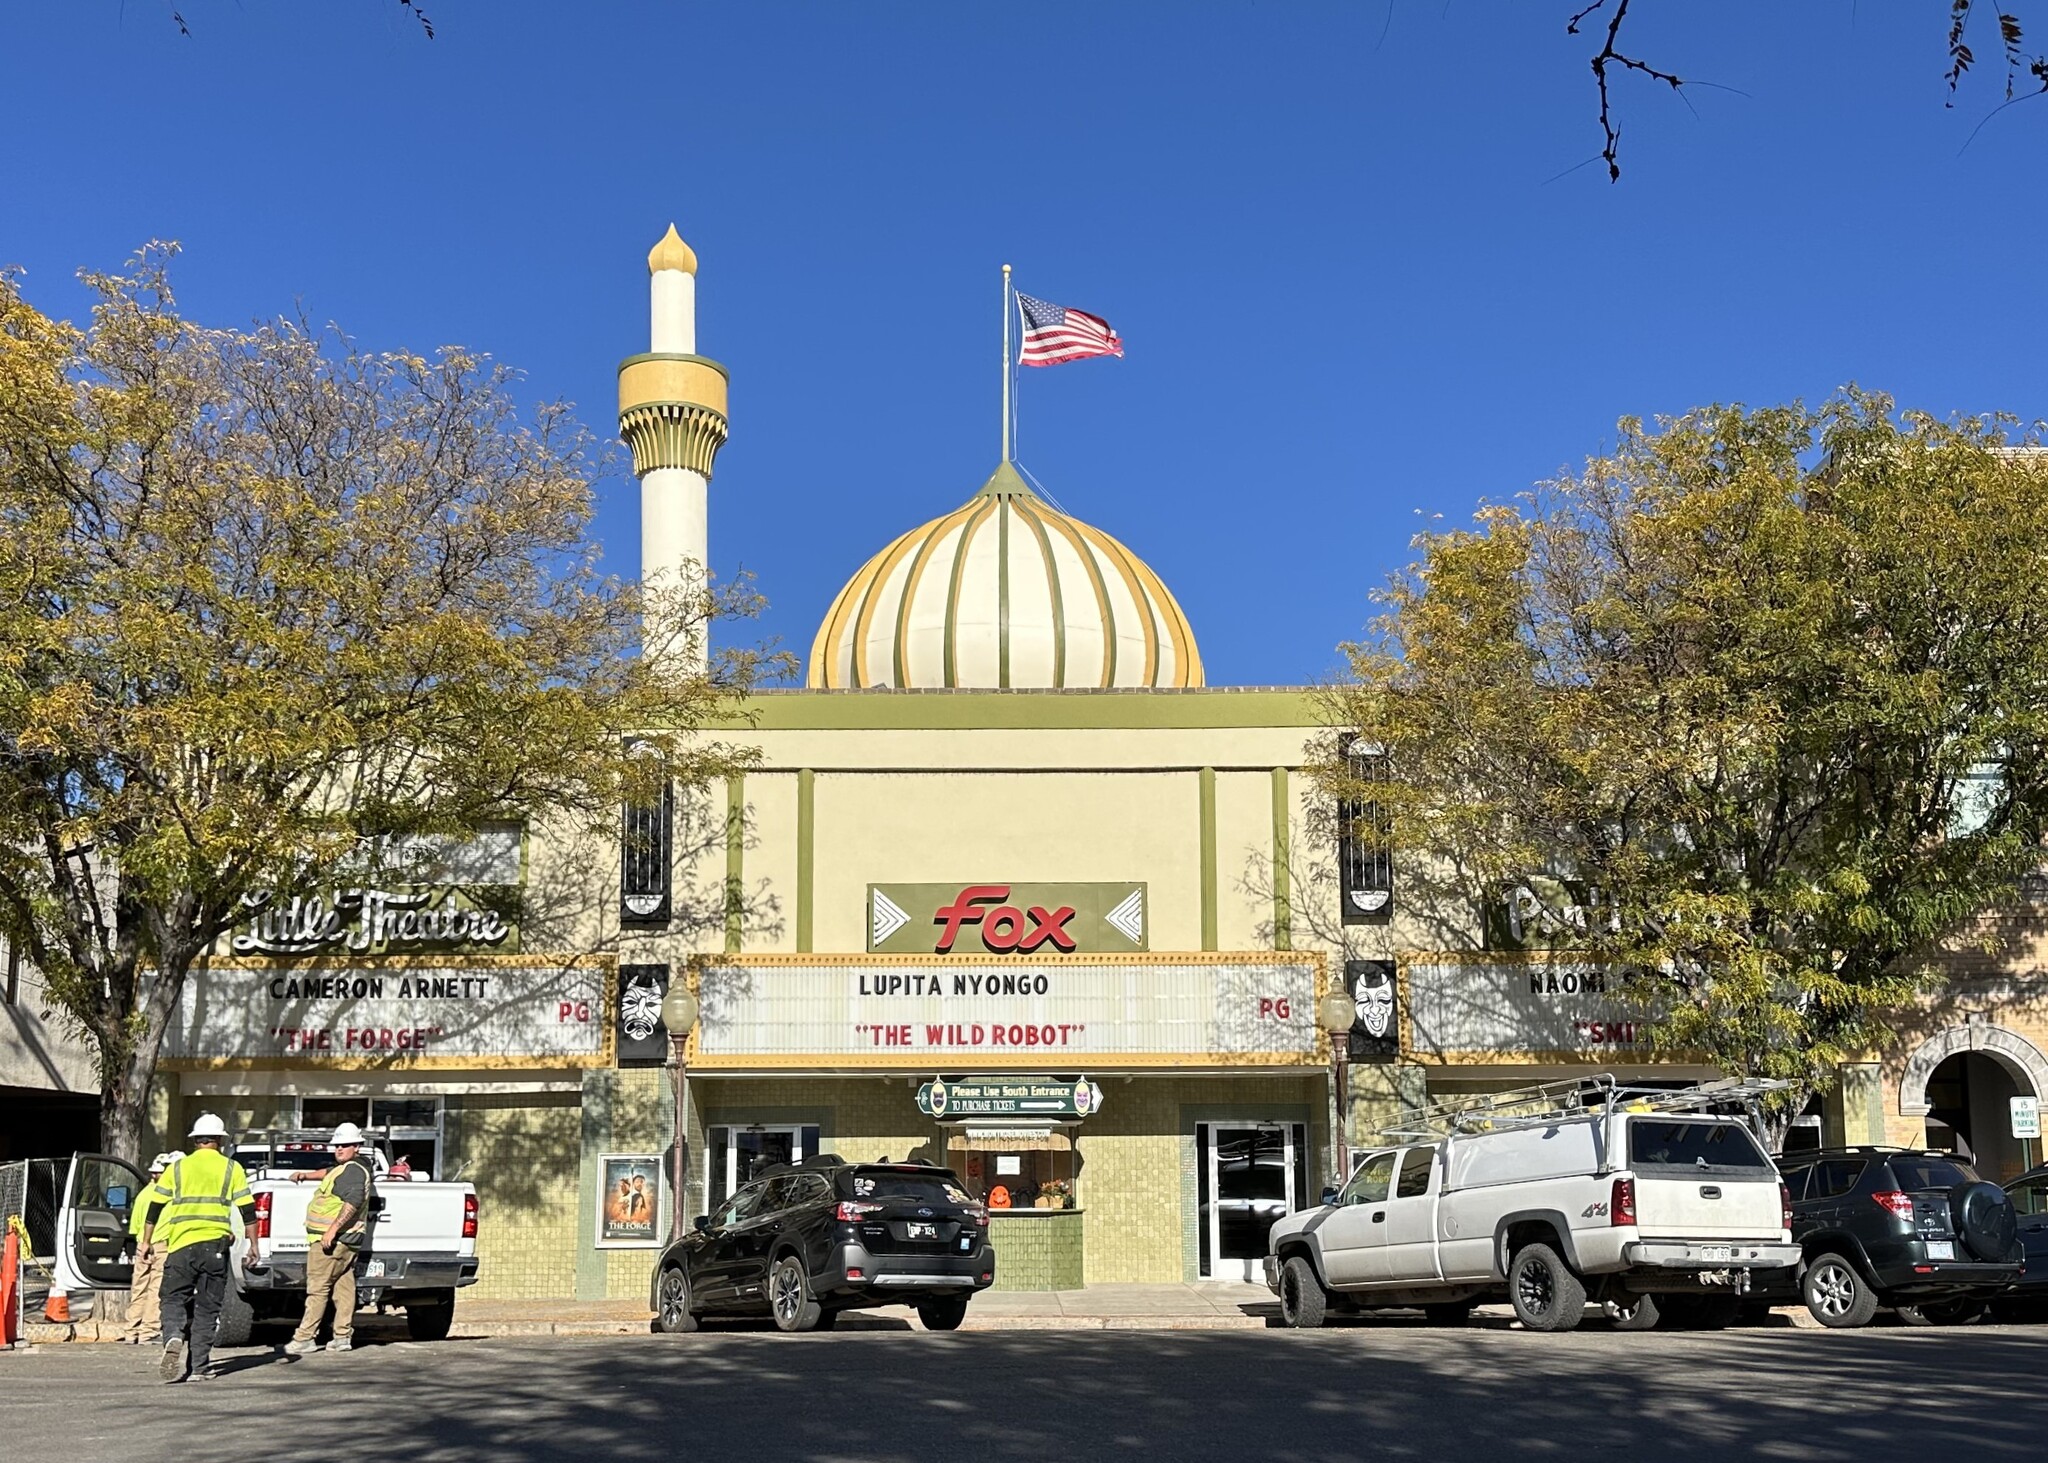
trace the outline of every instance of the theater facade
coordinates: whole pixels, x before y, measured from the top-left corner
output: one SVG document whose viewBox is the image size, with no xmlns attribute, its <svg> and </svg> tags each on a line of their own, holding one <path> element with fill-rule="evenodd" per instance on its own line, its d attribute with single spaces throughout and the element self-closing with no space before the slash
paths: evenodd
<svg viewBox="0 0 2048 1463">
<path fill-rule="evenodd" d="M 1412 891 L 1411 862 L 1345 839 L 1306 769 L 1336 748 L 1312 690 L 1207 686 L 1195 630 L 1161 576 L 1120 539 L 1059 509 L 1009 461 L 935 496 L 932 519 L 879 545 L 850 575 L 815 634 L 802 687 L 761 692 L 727 735 L 759 752 L 746 774 L 623 810 L 616 835 L 507 824 L 420 854 L 415 880 L 395 889 L 286 890 L 192 978 L 167 1048 L 155 1119 L 168 1134 L 205 1108 L 246 1129 L 364 1122 L 421 1171 L 474 1181 L 482 1201 L 480 1296 L 642 1297 L 656 1248 L 675 1217 L 713 1212 L 763 1167 L 823 1153 L 944 1163 L 992 1208 L 1000 1285 L 1032 1288 L 1250 1277 L 1274 1217 L 1314 1200 L 1335 1175 L 1333 1047 L 1318 1008 L 1334 988 L 1351 998 L 1346 1125 L 1355 1143 L 1419 1102 L 1592 1070 L 1673 1082 L 1710 1073 L 1651 1053 L 1637 1013 L 1570 947 L 1588 912 L 1563 887 L 1534 878 L 1483 907 L 1428 907 Z M 705 560 L 706 489 L 726 427 L 725 368 L 695 352 L 695 257 L 672 230 L 649 258 L 653 348 L 621 366 L 621 428 L 642 486 L 643 577 L 686 576 Z M 668 1189 L 674 1109 L 660 999 L 677 980 L 697 994 L 701 1018 L 688 1040 L 687 1182 L 680 1198 Z M 1838 1138 L 1905 1132 L 1897 1072 L 1875 1053 L 1824 1116 Z"/>
</svg>

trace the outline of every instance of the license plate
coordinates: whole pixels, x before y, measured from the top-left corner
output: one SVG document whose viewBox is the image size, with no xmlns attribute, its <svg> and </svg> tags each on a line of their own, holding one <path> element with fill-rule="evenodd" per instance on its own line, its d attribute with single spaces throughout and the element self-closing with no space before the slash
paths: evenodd
<svg viewBox="0 0 2048 1463">
<path fill-rule="evenodd" d="M 1927 1259 L 1932 1260 L 1954 1260 L 1954 1246 L 1953 1241 L 1927 1241 L 1926 1245 Z"/>
<path fill-rule="evenodd" d="M 908 1238 L 912 1240 L 932 1240 L 937 1238 L 936 1224 L 912 1222 L 907 1225 Z"/>
<path fill-rule="evenodd" d="M 367 1278 L 379 1278 L 385 1276 L 385 1265 L 382 1260 L 373 1258 L 367 1261 L 365 1273 Z"/>
<path fill-rule="evenodd" d="M 1706 1245 L 1695 1247 L 1695 1256 L 1703 1261 L 1729 1261 L 1735 1258 L 1734 1246 Z"/>
</svg>

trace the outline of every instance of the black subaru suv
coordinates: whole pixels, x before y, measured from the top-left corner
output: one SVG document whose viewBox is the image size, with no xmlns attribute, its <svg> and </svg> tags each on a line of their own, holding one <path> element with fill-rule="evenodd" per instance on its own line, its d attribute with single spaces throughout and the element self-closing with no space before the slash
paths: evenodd
<svg viewBox="0 0 2048 1463">
<path fill-rule="evenodd" d="M 851 1164 L 832 1154 L 821 1154 L 793 1166 L 778 1166 L 761 1174 L 664 1250 L 653 1276 L 654 1330 L 671 1333 L 694 1331 L 706 1314 L 767 1315 L 786 1333 L 830 1328 L 843 1310 L 911 1303 L 927 1330 L 952 1330 L 962 1324 L 971 1295 L 993 1283 L 995 1263 L 985 1207 L 972 1201 L 953 1172 L 925 1164 Z"/>
<path fill-rule="evenodd" d="M 1989 1299 L 2006 1291 L 2020 1279 L 2024 1266 L 2014 1206 L 2002 1188 L 1984 1180 L 1950 1153 L 1859 1147 L 1805 1153 L 1779 1162 L 1791 1201 L 1793 1238 L 1803 1246 L 1803 1263 L 1798 1268 L 1757 1273 L 1753 1299 L 1770 1304 L 1802 1299 L 1812 1315 L 1827 1327 L 1865 1326 L 1881 1305 L 1895 1308 L 1902 1319 L 1914 1324 L 1959 1324 L 1977 1318 Z"/>
</svg>

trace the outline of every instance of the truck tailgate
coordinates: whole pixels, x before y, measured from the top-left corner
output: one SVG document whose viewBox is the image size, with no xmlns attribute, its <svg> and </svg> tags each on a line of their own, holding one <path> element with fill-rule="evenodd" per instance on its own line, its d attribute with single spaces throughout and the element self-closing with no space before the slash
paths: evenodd
<svg viewBox="0 0 2048 1463">
<path fill-rule="evenodd" d="M 372 1250 L 388 1252 L 473 1252 L 474 1240 L 463 1241 L 464 1196 L 470 1191 L 467 1184 L 380 1182 L 376 1190 L 383 1204 L 372 1234 Z"/>
<path fill-rule="evenodd" d="M 1782 1210 L 1779 1185 L 1775 1175 L 1765 1180 L 1695 1175 L 1680 1178 L 1637 1174 L 1636 1201 L 1639 1233 L 1646 1239 L 1716 1239 L 1776 1241 L 1782 1233 Z"/>
</svg>

